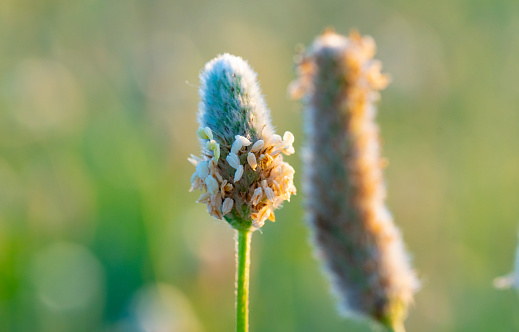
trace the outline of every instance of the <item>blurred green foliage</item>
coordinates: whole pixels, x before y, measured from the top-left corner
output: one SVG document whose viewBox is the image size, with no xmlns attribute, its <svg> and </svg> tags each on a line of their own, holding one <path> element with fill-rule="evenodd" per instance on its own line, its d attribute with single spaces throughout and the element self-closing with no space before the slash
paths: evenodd
<svg viewBox="0 0 519 332">
<path fill-rule="evenodd" d="M 197 152 L 196 121 L 198 74 L 204 63 L 223 51 L 242 56 L 256 69 L 279 132 L 290 130 L 296 135 L 296 152 L 303 144 L 300 104 L 287 100 L 286 87 L 293 78 L 293 48 L 299 43 L 307 44 L 328 25 L 345 34 L 354 27 L 376 39 L 385 71 L 391 74 L 394 82 L 383 92 L 379 115 L 386 157 L 390 160 L 387 176 L 390 208 L 402 230 L 423 284 L 406 324 L 409 331 L 519 331 L 519 300 L 514 291 L 494 291 L 491 279 L 511 270 L 518 226 L 519 164 L 519 4 L 516 0 L 360 1 L 164 1 L 120 1 L 4 0 L 0 2 L 0 331 L 116 331 L 232 331 L 234 322 L 234 263 L 233 232 L 223 223 L 210 218 L 194 193 L 187 193 L 192 168 L 185 157 Z M 268 224 L 253 236 L 251 296 L 251 332 L 320 331 L 382 331 L 364 322 L 340 318 L 311 248 L 304 222 L 302 191 L 278 213 L 276 224 Z M 288 158 L 296 170 L 296 184 L 301 190 L 301 162 L 297 154 Z"/>
</svg>

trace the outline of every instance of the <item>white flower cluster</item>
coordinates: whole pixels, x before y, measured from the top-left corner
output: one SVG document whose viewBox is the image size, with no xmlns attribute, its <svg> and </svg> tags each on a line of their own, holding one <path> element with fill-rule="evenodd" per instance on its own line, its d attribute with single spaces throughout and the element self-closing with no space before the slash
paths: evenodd
<svg viewBox="0 0 519 332">
<path fill-rule="evenodd" d="M 201 158 L 193 156 L 187 159 L 197 168 L 191 179 L 191 190 L 200 189 L 206 191 L 199 197 L 198 202 L 207 204 L 209 214 L 219 219 L 229 214 L 230 219 L 237 217 L 243 220 L 252 220 L 252 226 L 256 228 L 262 227 L 267 218 L 275 222 L 274 210 L 279 207 L 284 200 L 290 200 L 290 196 L 296 193 L 296 189 L 293 184 L 294 169 L 287 163 L 283 161 L 282 153 L 287 155 L 294 154 L 293 142 L 294 138 L 293 133 L 286 131 L 282 139 L 279 135 L 273 135 L 266 140 L 257 140 L 254 144 L 247 138 L 237 134 L 233 143 L 229 145 L 224 142 L 216 143 L 211 128 L 198 128 L 197 134 L 201 139 L 207 141 Z"/>
</svg>

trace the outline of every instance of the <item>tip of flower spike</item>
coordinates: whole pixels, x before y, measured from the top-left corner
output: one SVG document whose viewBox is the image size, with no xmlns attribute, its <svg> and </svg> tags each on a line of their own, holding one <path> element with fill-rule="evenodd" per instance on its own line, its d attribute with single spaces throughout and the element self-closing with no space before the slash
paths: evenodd
<svg viewBox="0 0 519 332">
<path fill-rule="evenodd" d="M 258 140 L 263 135 L 270 136 L 273 132 L 270 118 L 270 114 L 260 90 L 256 74 L 246 61 L 240 57 L 228 54 L 223 54 L 208 62 L 200 75 L 201 84 L 199 89 L 201 100 L 199 104 L 199 112 L 198 119 L 201 126 L 208 126 L 221 137 L 231 144 L 235 139 L 236 134 L 248 139 Z"/>
</svg>

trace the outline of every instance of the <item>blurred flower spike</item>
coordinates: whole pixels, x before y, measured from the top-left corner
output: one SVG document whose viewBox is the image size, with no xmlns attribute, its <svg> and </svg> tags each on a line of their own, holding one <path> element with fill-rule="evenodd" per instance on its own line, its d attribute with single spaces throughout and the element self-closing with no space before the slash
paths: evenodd
<svg viewBox="0 0 519 332">
<path fill-rule="evenodd" d="M 294 169 L 287 163 L 283 161 L 283 154 L 289 155 L 294 153 L 294 135 L 287 131 L 282 137 L 274 133 L 270 118 L 270 112 L 267 108 L 256 80 L 256 74 L 242 58 L 224 54 L 207 63 L 200 76 L 201 81 L 198 119 L 200 126 L 196 133 L 201 142 L 201 157 L 193 156 L 187 159 L 197 168 L 191 179 L 191 191 L 199 189 L 203 191 L 197 202 L 207 205 L 209 214 L 218 219 L 225 218 L 231 226 L 238 230 L 255 229 L 262 227 L 267 219 L 275 221 L 274 210 L 281 206 L 284 200 L 290 200 L 291 195 L 297 193 L 293 183 Z"/>
<path fill-rule="evenodd" d="M 373 59 L 375 52 L 375 43 L 371 37 L 363 37 L 354 31 L 347 37 L 328 31 L 315 40 L 302 56 L 297 67 L 299 78 L 290 87 L 292 95 L 297 98 L 302 98 L 305 105 L 305 126 L 307 137 L 306 152 L 304 156 L 305 178 L 303 182 L 305 187 L 307 215 L 319 257 L 324 261 L 334 288 L 340 300 L 342 311 L 346 314 L 373 318 L 394 331 L 404 331 L 403 321 L 419 283 L 409 261 L 400 232 L 394 223 L 385 203 L 385 188 L 382 171 L 383 160 L 380 156 L 379 131 L 375 119 L 379 91 L 389 83 L 389 77 L 380 73 L 381 63 Z"/>
</svg>

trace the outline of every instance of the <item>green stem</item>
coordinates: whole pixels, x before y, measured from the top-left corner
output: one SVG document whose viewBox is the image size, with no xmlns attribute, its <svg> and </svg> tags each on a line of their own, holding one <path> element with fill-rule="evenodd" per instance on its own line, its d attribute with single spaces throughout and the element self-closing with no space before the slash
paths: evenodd
<svg viewBox="0 0 519 332">
<path fill-rule="evenodd" d="M 248 307 L 249 303 L 248 296 L 249 298 L 250 258 L 250 247 L 252 231 L 248 230 L 237 230 L 237 242 L 236 246 L 237 254 L 237 266 L 236 289 L 236 332 L 248 332 Z"/>
</svg>

